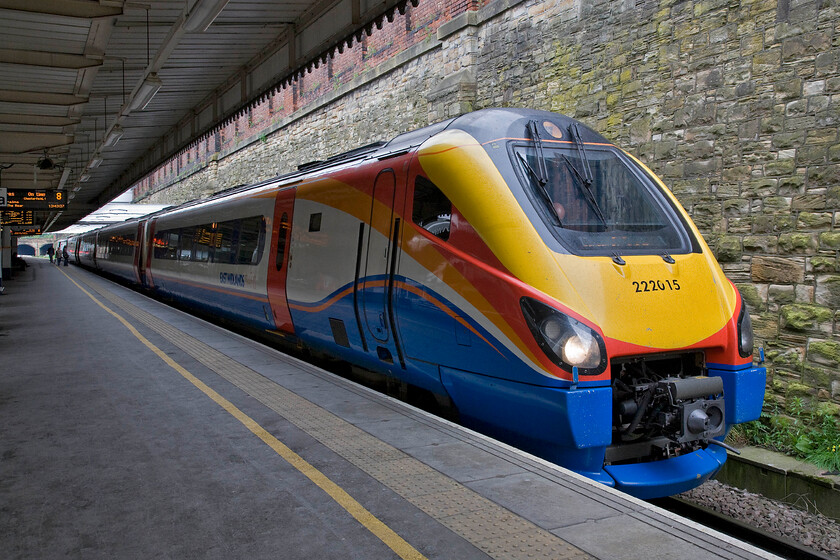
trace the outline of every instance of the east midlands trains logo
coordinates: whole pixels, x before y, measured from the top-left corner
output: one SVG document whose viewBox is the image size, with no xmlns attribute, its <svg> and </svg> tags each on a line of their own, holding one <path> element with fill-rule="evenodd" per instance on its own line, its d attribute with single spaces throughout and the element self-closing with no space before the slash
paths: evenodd
<svg viewBox="0 0 840 560">
<path fill-rule="evenodd" d="M 230 285 L 240 287 L 245 287 L 245 276 L 242 274 L 235 274 L 231 273 L 221 272 L 220 275 L 220 284 L 225 285 Z"/>
</svg>

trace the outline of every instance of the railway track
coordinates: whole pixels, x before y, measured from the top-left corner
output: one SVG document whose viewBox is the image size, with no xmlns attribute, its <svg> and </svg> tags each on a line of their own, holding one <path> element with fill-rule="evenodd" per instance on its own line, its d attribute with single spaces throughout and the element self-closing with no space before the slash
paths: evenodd
<svg viewBox="0 0 840 560">
<path fill-rule="evenodd" d="M 741 521 L 722 514 L 710 508 L 694 504 L 680 498 L 670 497 L 651 500 L 649 502 L 666 510 L 733 537 L 786 559 L 793 560 L 838 560 L 835 557 L 807 547 L 793 540 L 775 535 L 766 531 L 751 526 Z"/>
</svg>

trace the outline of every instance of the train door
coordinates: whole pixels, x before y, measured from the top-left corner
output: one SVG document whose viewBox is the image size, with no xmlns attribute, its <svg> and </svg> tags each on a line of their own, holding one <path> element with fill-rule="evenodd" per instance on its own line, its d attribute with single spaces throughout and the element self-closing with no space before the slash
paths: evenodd
<svg viewBox="0 0 840 560">
<path fill-rule="evenodd" d="M 267 283 L 267 292 L 277 330 L 289 333 L 294 333 L 294 327 L 286 295 L 286 281 L 291 241 L 291 233 L 295 194 L 295 189 L 289 188 L 278 192 L 276 197 L 272 231 L 271 229 L 270 259 L 268 264 Z"/>
<path fill-rule="evenodd" d="M 145 265 L 142 250 L 144 246 L 143 239 L 144 237 L 145 223 L 141 221 L 142 222 L 138 222 L 134 253 L 133 265 L 135 273 L 135 277 L 137 281 L 141 286 L 145 285 Z"/>
<path fill-rule="evenodd" d="M 395 192 L 395 177 L 392 169 L 383 170 L 377 177 L 374 186 L 369 224 L 370 232 L 368 236 L 360 297 L 363 317 L 368 331 L 377 341 L 384 342 L 389 340 L 389 330 L 387 318 L 387 302 L 388 266 L 391 249 L 393 207 Z"/>
<path fill-rule="evenodd" d="M 407 223 L 403 229 L 402 244 L 407 248 L 405 263 L 415 263 L 401 271 L 404 283 L 422 285 L 420 292 L 402 291 L 399 298 L 394 301 L 394 312 L 399 321 L 401 348 L 407 360 L 416 360 L 425 364 L 438 364 L 468 370 L 475 365 L 476 355 L 469 317 L 450 303 L 454 290 L 443 278 L 457 279 L 462 273 L 452 268 L 454 261 L 451 242 L 453 206 L 449 199 L 426 175 L 415 155 L 409 165 L 406 178 L 406 198 L 404 215 Z M 433 383 L 437 371 L 429 371 Z M 456 234 L 465 235 L 456 230 Z"/>
<path fill-rule="evenodd" d="M 155 285 L 153 275 L 151 268 L 155 239 L 155 232 L 157 219 L 153 218 L 145 222 L 143 241 L 141 245 L 145 252 L 141 255 L 141 279 L 145 288 L 154 289 Z"/>
<path fill-rule="evenodd" d="M 372 339 L 378 357 L 387 362 L 393 362 L 395 353 L 402 359 L 394 327 L 394 317 L 391 303 L 394 287 L 394 276 L 397 259 L 400 219 L 394 217 L 394 207 L 396 195 L 396 177 L 393 169 L 385 169 L 378 174 L 374 184 L 368 227 L 367 243 L 363 251 L 364 258 L 360 268 L 360 280 L 356 284 L 356 297 L 357 313 L 361 316 L 364 328 Z"/>
<path fill-rule="evenodd" d="M 100 234 L 98 231 L 93 233 L 93 238 L 94 240 L 91 251 L 92 251 L 92 260 L 94 268 L 99 268 L 97 262 L 98 258 L 100 258 L 100 252 L 102 249 L 102 245 L 100 242 Z"/>
</svg>

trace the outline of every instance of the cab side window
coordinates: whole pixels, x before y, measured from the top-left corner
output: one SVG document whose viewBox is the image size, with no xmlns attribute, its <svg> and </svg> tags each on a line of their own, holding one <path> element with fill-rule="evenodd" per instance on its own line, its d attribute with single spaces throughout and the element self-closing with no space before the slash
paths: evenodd
<svg viewBox="0 0 840 560">
<path fill-rule="evenodd" d="M 428 179 L 418 175 L 415 180 L 412 217 L 413 222 L 444 241 L 449 240 L 452 205 L 448 198 Z"/>
</svg>

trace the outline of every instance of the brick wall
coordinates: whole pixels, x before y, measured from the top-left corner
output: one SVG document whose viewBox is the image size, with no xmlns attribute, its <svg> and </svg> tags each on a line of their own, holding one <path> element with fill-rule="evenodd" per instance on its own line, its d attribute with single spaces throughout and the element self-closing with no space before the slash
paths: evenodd
<svg viewBox="0 0 840 560">
<path fill-rule="evenodd" d="M 520 106 L 558 111 L 578 118 L 637 155 L 666 181 L 697 223 L 724 268 L 750 304 L 758 342 L 767 349 L 769 401 L 783 403 L 792 396 L 811 399 L 828 412 L 840 412 L 840 264 L 840 137 L 840 0 L 647 0 L 461 1 L 424 0 L 373 35 L 221 127 L 136 187 L 138 200 L 178 202 L 294 169 L 297 165 L 481 107 Z"/>
</svg>

